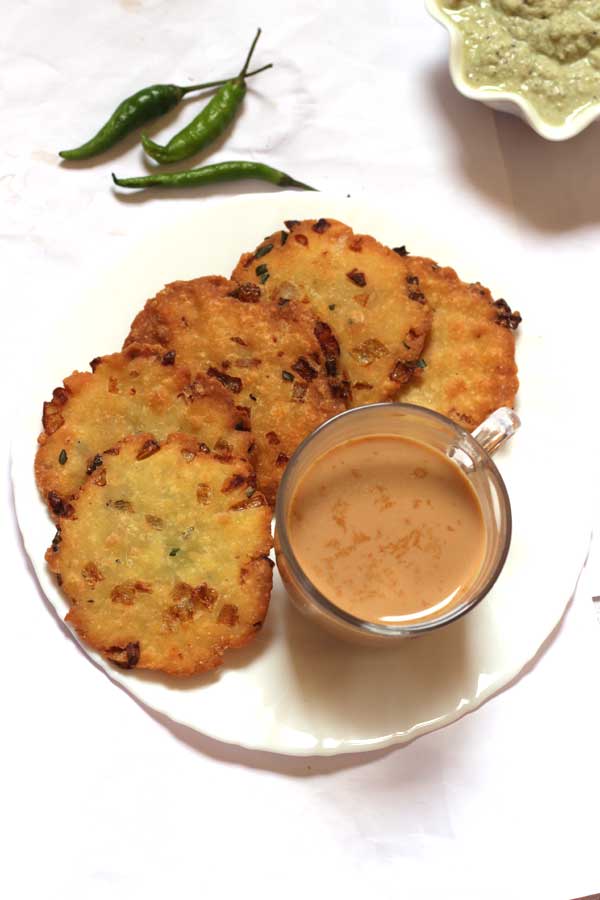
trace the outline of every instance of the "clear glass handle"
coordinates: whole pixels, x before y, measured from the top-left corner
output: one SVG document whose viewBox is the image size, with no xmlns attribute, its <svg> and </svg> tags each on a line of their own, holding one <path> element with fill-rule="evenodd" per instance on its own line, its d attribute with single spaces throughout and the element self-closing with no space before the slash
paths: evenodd
<svg viewBox="0 0 600 900">
<path fill-rule="evenodd" d="M 522 424 L 518 416 L 511 408 L 501 407 L 493 413 L 472 432 L 472 436 L 491 457 L 494 453 L 512 437 Z"/>
</svg>

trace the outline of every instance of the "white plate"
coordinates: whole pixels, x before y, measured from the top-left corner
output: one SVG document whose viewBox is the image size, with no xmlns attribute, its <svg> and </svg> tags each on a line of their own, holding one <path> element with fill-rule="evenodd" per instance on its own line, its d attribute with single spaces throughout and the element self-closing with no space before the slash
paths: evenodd
<svg viewBox="0 0 600 900">
<path fill-rule="evenodd" d="M 355 648 L 316 630 L 290 607 L 277 574 L 267 624 L 252 646 L 228 654 L 222 670 L 184 682 L 143 672 L 121 672 L 87 649 L 91 658 L 115 680 L 150 707 L 208 736 L 250 748 L 300 755 L 324 755 L 377 748 L 405 741 L 451 722 L 509 683 L 535 654 L 559 620 L 574 589 L 589 542 L 589 520 L 574 479 L 577 473 L 564 465 L 572 448 L 565 411 L 557 433 L 555 416 L 564 388 L 553 339 L 541 337 L 531 297 L 522 296 L 523 271 L 507 271 L 497 238 L 490 253 L 475 226 L 468 242 L 462 229 L 445 226 L 441 212 L 426 227 L 400 214 L 332 195 L 284 192 L 199 202 L 196 212 L 149 236 L 108 275 L 102 274 L 94 292 L 80 303 L 78 310 L 53 336 L 51 354 L 39 363 L 13 450 L 13 475 L 17 513 L 25 544 L 43 590 L 62 618 L 68 607 L 45 567 L 44 555 L 54 531 L 33 482 L 33 463 L 42 402 L 62 377 L 96 356 L 119 349 L 134 313 L 168 280 L 230 271 L 242 251 L 249 249 L 289 218 L 335 216 L 391 245 L 407 244 L 410 249 L 453 264 L 464 278 L 484 277 L 493 291 L 506 293 L 525 315 L 517 350 L 522 384 L 518 408 L 524 424 L 520 432 L 496 458 L 513 503 L 514 535 L 508 562 L 492 593 L 474 611 L 451 626 L 408 642 L 396 651 Z"/>
</svg>

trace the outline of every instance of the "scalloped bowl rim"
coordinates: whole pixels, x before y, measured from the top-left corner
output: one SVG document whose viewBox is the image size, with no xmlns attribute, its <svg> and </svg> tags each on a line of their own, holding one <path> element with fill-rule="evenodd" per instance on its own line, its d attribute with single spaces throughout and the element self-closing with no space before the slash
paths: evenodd
<svg viewBox="0 0 600 900">
<path fill-rule="evenodd" d="M 572 114 L 561 125 L 553 125 L 542 118 L 530 101 L 517 92 L 503 91 L 481 87 L 474 88 L 467 83 L 462 74 L 463 40 L 462 33 L 442 7 L 442 0 L 425 0 L 425 6 L 428 12 L 433 18 L 447 29 L 450 39 L 449 69 L 455 88 L 466 97 L 496 108 L 501 104 L 516 106 L 515 114 L 522 113 L 522 117 L 539 135 L 548 140 L 555 141 L 566 140 L 580 133 L 600 116 L 600 103 L 591 104 Z"/>
</svg>

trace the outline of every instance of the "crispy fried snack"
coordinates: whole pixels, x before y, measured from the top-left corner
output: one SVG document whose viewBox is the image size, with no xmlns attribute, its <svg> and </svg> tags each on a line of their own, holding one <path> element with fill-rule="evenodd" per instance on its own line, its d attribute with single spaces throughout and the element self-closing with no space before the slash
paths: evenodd
<svg viewBox="0 0 600 900">
<path fill-rule="evenodd" d="M 75 372 L 64 381 L 64 386 L 54 389 L 52 401 L 44 404 L 43 423 L 44 431 L 39 438 L 40 446 L 36 455 L 35 472 L 38 485 L 55 517 L 69 516 L 70 500 L 82 484 L 86 475 L 102 464 L 102 452 L 130 433 L 151 431 L 159 441 L 174 432 L 187 432 L 221 453 L 247 458 L 251 438 L 248 413 L 244 408 L 236 408 L 231 395 L 217 382 L 202 376 L 192 379 L 188 370 L 176 364 L 176 353 L 165 353 L 161 346 L 131 345 L 125 351 L 96 359 L 91 362 L 92 372 Z"/>
<path fill-rule="evenodd" d="M 178 359 L 194 373 L 203 373 L 229 390 L 236 403 L 250 409 L 252 431 L 256 444 L 256 468 L 259 486 L 270 502 L 274 502 L 278 484 L 288 459 L 302 439 L 328 418 L 344 409 L 344 386 L 336 379 L 338 345 L 327 325 L 317 321 L 308 306 L 292 302 L 264 303 L 260 286 L 253 283 L 237 283 L 215 276 L 170 284 L 147 304 L 134 321 L 125 343 L 144 341 L 160 344 L 167 352 L 175 351 Z"/>
<path fill-rule="evenodd" d="M 66 618 L 87 644 L 121 667 L 153 669 L 176 675 L 189 675 L 219 666 L 225 649 L 247 644 L 260 628 L 267 611 L 272 581 L 272 566 L 267 556 L 271 547 L 271 511 L 264 497 L 254 489 L 255 473 L 246 461 L 224 458 L 187 435 L 172 435 L 161 446 L 151 434 L 131 435 L 104 453 L 102 465 L 89 476 L 72 503 L 73 516 L 63 520 L 46 558 L 72 606 Z"/>
<path fill-rule="evenodd" d="M 513 406 L 519 385 L 515 360 L 515 341 L 513 332 L 522 319 L 518 312 L 513 313 L 505 300 L 494 300 L 488 289 L 479 284 L 467 284 L 461 281 L 453 269 L 440 267 L 430 259 L 405 256 L 403 262 L 409 279 L 416 289 L 425 291 L 433 311 L 433 325 L 423 352 L 425 367 L 417 369 L 413 378 L 398 395 L 397 399 L 431 408 L 449 417 L 467 430 L 472 430 L 499 406 Z"/>
<path fill-rule="evenodd" d="M 286 221 L 287 229 L 265 238 L 255 251 L 242 256 L 231 276 L 237 280 L 264 284 L 267 299 L 274 303 L 290 298 L 309 302 L 319 319 L 331 327 L 340 344 L 342 371 L 351 383 L 354 406 L 390 399 L 396 395 L 400 386 L 410 380 L 420 356 L 430 327 L 431 315 L 425 292 L 409 281 L 400 248 L 396 253 L 369 236 L 354 234 L 350 228 L 337 220 Z"/>
</svg>

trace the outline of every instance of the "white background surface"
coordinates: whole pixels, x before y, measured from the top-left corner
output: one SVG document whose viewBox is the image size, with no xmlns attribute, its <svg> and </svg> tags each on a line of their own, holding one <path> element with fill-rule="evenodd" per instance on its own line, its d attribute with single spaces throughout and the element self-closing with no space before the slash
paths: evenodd
<svg viewBox="0 0 600 900">
<path fill-rule="evenodd" d="M 20 548 L 6 476 L 4 514 L 2 817 L 7 828 L 0 891 L 11 898 L 155 898 L 178 895 L 290 897 L 338 895 L 387 897 L 572 898 L 600 890 L 598 851 L 599 630 L 590 599 L 600 582 L 585 574 L 563 623 L 524 678 L 473 715 L 401 749 L 329 760 L 293 760 L 235 750 L 176 727 L 140 707 L 89 663 L 44 604 Z M 237 126 L 211 159 L 260 158 L 322 188 L 364 196 L 382 192 L 397 199 L 399 210 L 453 211 L 463 240 L 480 227 L 510 235 L 532 264 L 519 306 L 548 310 L 548 334 L 556 344 L 556 365 L 572 383 L 577 424 L 564 466 L 589 465 L 584 446 L 597 448 L 598 324 L 597 250 L 600 231 L 600 125 L 564 145 L 546 144 L 520 122 L 464 100 L 453 91 L 445 71 L 446 36 L 425 14 L 418 0 L 303 4 L 112 0 L 83 6 L 71 0 L 12 3 L 4 12 L 0 54 L 3 116 L 0 121 L 0 254 L 5 280 L 2 367 L 7 424 L 19 403 L 20 385 L 81 297 L 80 283 L 90 271 L 109 265 L 140 234 L 202 201 L 202 193 L 145 200 L 116 198 L 110 187 L 110 170 L 135 175 L 144 168 L 134 140 L 126 153 L 74 171 L 57 165 L 56 150 L 89 137 L 120 99 L 147 83 L 170 80 L 185 83 L 235 71 L 257 24 L 265 28 L 255 62 L 275 61 L 277 69 L 256 78 Z M 74 346 L 72 359 L 57 361 L 56 382 L 81 361 Z M 597 467 L 590 470 L 590 501 L 598 497 Z M 173 129 L 173 122 L 151 127 L 162 138 Z M 90 309 L 90 329 L 104 312 Z M 569 528 L 556 509 L 556 528 Z M 180 110 L 177 127 L 191 114 Z"/>
</svg>

